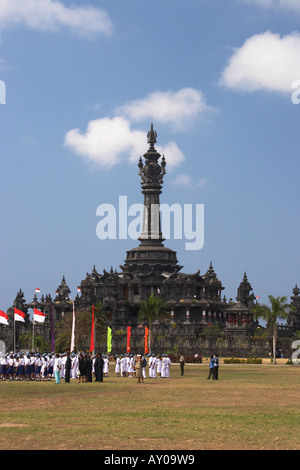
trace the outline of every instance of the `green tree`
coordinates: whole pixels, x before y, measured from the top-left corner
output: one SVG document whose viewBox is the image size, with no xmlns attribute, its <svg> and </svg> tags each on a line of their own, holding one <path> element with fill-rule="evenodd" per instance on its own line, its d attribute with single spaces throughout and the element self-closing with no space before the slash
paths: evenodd
<svg viewBox="0 0 300 470">
<path fill-rule="evenodd" d="M 148 321 L 149 328 L 149 351 L 151 355 L 152 333 L 152 325 L 154 320 L 169 317 L 169 313 L 165 304 L 163 300 L 159 298 L 152 294 L 151 294 L 150 298 L 142 301 L 141 302 L 139 313 L 139 319 Z"/>
<path fill-rule="evenodd" d="M 261 304 L 255 305 L 252 311 L 256 319 L 262 318 L 266 323 L 266 327 L 270 332 L 272 336 L 273 344 L 273 352 L 274 364 L 276 364 L 276 346 L 278 325 L 278 321 L 286 319 L 290 310 L 291 310 L 291 305 L 287 303 L 287 296 L 279 297 L 281 296 L 275 297 L 269 294 L 270 307 L 269 305 Z"/>
</svg>

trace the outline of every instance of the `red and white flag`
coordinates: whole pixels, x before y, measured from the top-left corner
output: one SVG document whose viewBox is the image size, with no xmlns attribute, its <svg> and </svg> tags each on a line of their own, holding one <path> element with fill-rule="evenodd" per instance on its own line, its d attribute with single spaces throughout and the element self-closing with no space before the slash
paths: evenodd
<svg viewBox="0 0 300 470">
<path fill-rule="evenodd" d="M 8 317 L 6 313 L 0 310 L 0 323 L 8 326 Z"/>
<path fill-rule="evenodd" d="M 25 313 L 15 308 L 14 309 L 14 321 L 18 321 L 25 322 Z"/>
<path fill-rule="evenodd" d="M 39 287 L 38 289 L 37 287 L 35 290 L 36 293 L 39 293 L 40 291 Z"/>
<path fill-rule="evenodd" d="M 34 312 L 33 319 L 35 322 L 44 323 L 46 315 L 42 312 L 35 308 L 34 307 Z"/>
</svg>

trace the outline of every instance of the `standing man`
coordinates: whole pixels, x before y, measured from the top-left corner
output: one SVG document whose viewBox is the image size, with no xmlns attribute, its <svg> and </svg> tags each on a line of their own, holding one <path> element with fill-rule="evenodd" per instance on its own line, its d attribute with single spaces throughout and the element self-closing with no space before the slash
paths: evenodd
<svg viewBox="0 0 300 470">
<path fill-rule="evenodd" d="M 60 374 L 62 363 L 62 362 L 58 353 L 57 353 L 55 357 L 54 365 L 53 372 L 54 370 L 55 380 L 56 384 L 60 384 L 61 380 Z"/>
<path fill-rule="evenodd" d="M 153 356 L 149 354 L 148 355 L 149 359 L 148 363 L 149 367 L 149 378 L 153 378 Z"/>
<path fill-rule="evenodd" d="M 219 363 L 219 359 L 217 355 L 215 355 L 214 360 L 213 376 L 213 380 L 218 380 L 218 375 Z"/>
<path fill-rule="evenodd" d="M 65 382 L 68 383 L 70 382 L 70 373 L 72 365 L 72 362 L 70 357 L 70 353 L 68 352 L 67 351 L 67 355 L 65 363 Z"/>
<path fill-rule="evenodd" d="M 90 355 L 88 355 L 86 361 L 86 382 L 92 382 L 92 368 L 93 364 Z"/>
<path fill-rule="evenodd" d="M 179 359 L 181 374 L 183 377 L 184 373 L 184 366 L 185 362 L 184 357 L 182 353 L 180 353 L 180 357 Z"/>
<path fill-rule="evenodd" d="M 95 381 L 99 382 L 103 382 L 103 370 L 104 362 L 101 354 L 97 353 L 96 355 L 96 359 L 94 364 L 95 372 Z"/>
<path fill-rule="evenodd" d="M 211 377 L 214 378 L 214 365 L 215 365 L 214 361 L 214 357 L 212 354 L 210 358 L 209 370 L 209 374 L 207 378 L 209 380 Z"/>
<path fill-rule="evenodd" d="M 157 363 L 157 358 L 153 352 L 152 357 L 152 378 L 157 378 L 157 373 L 156 369 Z"/>
</svg>

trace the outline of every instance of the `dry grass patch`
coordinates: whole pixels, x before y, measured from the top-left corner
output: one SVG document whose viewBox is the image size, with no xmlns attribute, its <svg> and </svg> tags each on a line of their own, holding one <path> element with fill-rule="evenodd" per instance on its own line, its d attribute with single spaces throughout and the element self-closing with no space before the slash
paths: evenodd
<svg viewBox="0 0 300 470">
<path fill-rule="evenodd" d="M 0 396 L 8 405 L 2 412 L 0 427 L 4 428 L 0 438 L 1 449 L 95 449 L 118 450 L 189 450 L 212 449 L 300 449 L 300 405 L 299 400 L 300 368 L 293 366 L 275 366 L 229 365 L 220 367 L 220 381 L 207 381 L 208 367 L 201 365 L 186 366 L 185 377 L 180 377 L 178 365 L 173 365 L 170 379 L 146 379 L 145 384 L 137 384 L 136 379 L 114 377 L 112 365 L 109 377 L 102 383 L 78 384 L 76 380 L 68 384 L 21 382 L 0 383 Z"/>
</svg>

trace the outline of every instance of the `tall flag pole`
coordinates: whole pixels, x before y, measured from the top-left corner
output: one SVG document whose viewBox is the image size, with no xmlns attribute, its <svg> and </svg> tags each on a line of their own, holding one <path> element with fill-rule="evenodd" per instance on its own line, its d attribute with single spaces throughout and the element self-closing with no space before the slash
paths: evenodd
<svg viewBox="0 0 300 470">
<path fill-rule="evenodd" d="M 16 351 L 16 329 L 15 322 L 17 321 L 26 323 L 25 322 L 25 313 L 16 308 L 14 308 L 14 354 Z"/>
<path fill-rule="evenodd" d="M 70 351 L 73 352 L 75 348 L 75 309 L 74 302 L 71 298 L 73 306 L 73 314 L 72 327 L 71 340 L 71 344 Z"/>
<path fill-rule="evenodd" d="M 53 307 L 53 303 L 51 303 L 51 352 L 54 352 L 55 348 L 55 344 L 54 327 L 54 316 Z"/>
</svg>

